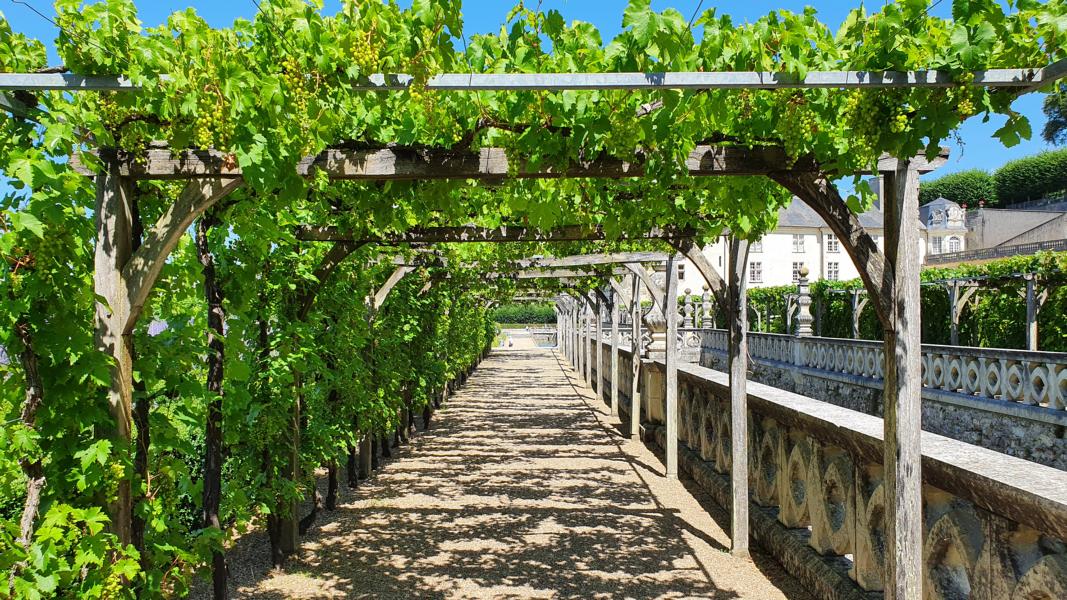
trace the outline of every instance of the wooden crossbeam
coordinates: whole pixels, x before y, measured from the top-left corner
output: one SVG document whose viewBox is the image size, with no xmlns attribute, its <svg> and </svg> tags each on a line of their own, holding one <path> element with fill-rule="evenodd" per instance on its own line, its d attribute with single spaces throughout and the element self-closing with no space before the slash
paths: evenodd
<svg viewBox="0 0 1067 600">
<path fill-rule="evenodd" d="M 599 265 L 634 263 L 661 262 L 667 261 L 670 255 L 664 252 L 618 252 L 616 253 L 609 253 L 578 255 L 559 257 L 534 257 L 512 261 L 508 264 L 517 268 L 529 269 L 534 268 L 560 268 Z"/>
<path fill-rule="evenodd" d="M 506 273 L 498 274 L 500 278 L 529 279 L 559 279 L 589 277 L 599 277 L 620 276 L 628 273 L 629 271 L 623 268 L 617 268 L 607 273 L 599 273 L 593 270 L 575 269 L 536 270 L 522 270 L 510 274 Z"/>
<path fill-rule="evenodd" d="M 439 149 L 393 147 L 372 149 L 328 149 L 317 155 L 306 157 L 297 164 L 297 173 L 305 178 L 323 170 L 331 179 L 370 181 L 458 179 L 495 180 L 514 178 L 619 178 L 639 177 L 644 174 L 643 157 L 636 154 L 632 162 L 608 157 L 573 163 L 565 167 L 546 164 L 530 167 L 520 162 L 513 170 L 504 148 L 484 148 L 471 152 Z M 243 174 L 233 155 L 214 150 L 174 150 L 156 143 L 138 156 L 119 151 L 116 156 L 118 175 L 134 179 L 236 178 Z M 782 148 L 770 146 L 751 149 L 727 146 L 698 145 L 685 160 L 690 176 L 758 175 L 784 171 L 813 171 L 816 165 L 799 161 L 791 167 L 792 162 Z M 96 175 L 75 155 L 71 162 L 77 170 L 86 175 Z"/>
<path fill-rule="evenodd" d="M 518 226 L 484 227 L 473 225 L 442 227 L 417 227 L 401 233 L 378 235 L 354 235 L 336 227 L 304 225 L 298 228 L 296 235 L 298 240 L 331 242 L 356 241 L 367 243 L 405 243 L 536 242 L 593 241 L 608 239 L 602 229 L 583 226 L 569 226 L 548 230 Z M 636 235 L 625 235 L 617 239 L 663 239 L 678 236 L 692 236 L 693 230 L 669 230 L 655 228 L 645 233 Z"/>
<path fill-rule="evenodd" d="M 677 89 L 737 89 L 950 87 L 959 85 L 958 78 L 947 72 L 934 71 L 812 71 L 801 77 L 782 72 L 764 71 L 573 73 L 445 73 L 430 77 L 425 85 L 427 89 L 457 91 L 549 91 L 615 89 L 628 90 Z M 123 76 L 91 76 L 68 73 L 1 73 L 0 90 L 60 90 L 67 91 L 90 90 L 140 90 L 139 86 Z M 980 70 L 974 72 L 974 85 L 1032 89 L 1052 82 L 1064 76 L 1065 60 L 1043 67 Z M 354 81 L 352 89 L 358 91 L 394 91 L 409 89 L 414 77 L 406 74 L 374 74 Z"/>
<path fill-rule="evenodd" d="M 332 148 L 298 162 L 296 169 L 299 176 L 308 177 L 323 170 L 330 179 L 366 181 L 470 179 L 475 180 L 594 178 L 613 179 L 641 177 L 644 173 L 643 156 L 636 152 L 632 162 L 604 156 L 563 166 L 545 164 L 530 168 L 521 162 L 514 170 L 504 149 L 490 147 L 468 152 L 439 148 L 389 147 L 391 148 L 353 149 Z M 138 155 L 119 151 L 113 157 L 120 176 L 136 180 L 229 179 L 242 177 L 242 171 L 234 155 L 215 150 L 175 150 L 157 143 Z M 805 157 L 793 161 L 780 146 L 748 147 L 704 145 L 695 146 L 685 161 L 689 175 L 693 177 L 779 175 L 790 173 L 810 173 L 818 171 L 818 166 Z M 947 161 L 948 149 L 943 149 L 938 156 L 928 161 L 924 158 L 913 159 L 911 165 L 921 173 L 933 171 Z M 898 160 L 883 155 L 877 166 L 878 172 L 893 172 Z M 70 162 L 78 172 L 88 176 L 96 175 L 75 153 Z"/>
</svg>

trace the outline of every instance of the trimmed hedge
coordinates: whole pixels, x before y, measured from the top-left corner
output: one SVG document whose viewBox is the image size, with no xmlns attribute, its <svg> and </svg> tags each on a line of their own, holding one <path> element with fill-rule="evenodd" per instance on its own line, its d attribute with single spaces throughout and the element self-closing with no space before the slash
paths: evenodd
<svg viewBox="0 0 1067 600">
<path fill-rule="evenodd" d="M 997 191 L 994 177 L 985 170 L 975 169 L 950 174 L 927 182 L 922 182 L 920 188 L 920 204 L 926 204 L 942 197 L 962 205 L 965 204 L 969 207 L 978 207 L 979 201 L 984 200 L 987 206 L 998 206 Z"/>
<path fill-rule="evenodd" d="M 549 304 L 507 304 L 497 308 L 492 312 L 491 317 L 496 323 L 517 324 L 553 324 L 557 321 L 553 306 Z"/>
<path fill-rule="evenodd" d="M 999 200 L 1004 205 L 1032 200 L 1038 200 L 1067 189 L 1067 149 L 1043 152 L 1033 156 L 1009 162 L 996 171 L 993 176 L 996 184 L 996 193 Z"/>
</svg>

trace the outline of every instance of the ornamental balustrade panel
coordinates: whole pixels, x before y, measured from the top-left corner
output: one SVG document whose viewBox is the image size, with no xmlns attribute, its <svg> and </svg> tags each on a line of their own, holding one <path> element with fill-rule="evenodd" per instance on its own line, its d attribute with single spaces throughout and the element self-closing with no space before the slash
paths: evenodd
<svg viewBox="0 0 1067 600">
<path fill-rule="evenodd" d="M 882 342 L 859 340 L 852 340 L 837 338 L 807 337 L 800 340 L 800 365 L 806 367 L 878 379 L 884 378 L 884 351 Z"/>
<path fill-rule="evenodd" d="M 759 401 L 758 391 L 750 394 L 748 421 L 751 501 L 769 509 L 781 526 L 793 531 L 808 530 L 803 536 L 812 550 L 832 563 L 846 564 L 849 576 L 863 591 L 883 590 L 886 539 L 884 472 L 871 441 L 846 439 L 852 433 L 839 427 L 828 428 L 834 421 L 798 426 L 809 421 L 790 418 L 780 409 L 764 409 L 776 400 Z M 997 499 L 983 497 L 983 475 L 964 471 L 954 484 L 971 490 L 965 498 L 938 487 L 938 481 L 924 475 L 923 502 L 923 531 L 924 597 L 930 600 L 1067 598 L 1067 546 L 1062 538 L 1030 525 L 1036 522 L 1056 522 L 1061 536 L 1067 505 L 1040 496 L 1041 490 L 1020 497 L 1045 514 L 1024 523 L 989 508 L 998 506 Z M 682 372 L 679 381 L 679 442 L 727 482 L 731 468 L 731 426 L 728 390 L 724 383 L 716 385 L 691 372 Z M 829 428 L 837 431 L 835 440 L 821 437 Z M 1003 456 L 1004 461 L 1050 469 Z M 857 413 L 855 419 L 878 419 Z M 650 367 L 662 370 L 662 363 Z"/>
<path fill-rule="evenodd" d="M 751 357 L 782 362 L 793 362 L 793 336 L 780 334 L 749 335 L 749 352 Z"/>
<path fill-rule="evenodd" d="M 1067 353 L 934 345 L 924 344 L 922 348 L 922 383 L 927 388 L 995 400 L 1037 406 L 1055 410 L 1067 410 Z M 884 379 L 884 353 L 882 343 L 877 341 L 772 334 L 748 332 L 749 355 L 755 359 L 783 362 L 811 369 L 875 379 Z M 714 329 L 698 331 L 702 353 L 722 354 L 727 352 L 727 331 Z"/>
</svg>

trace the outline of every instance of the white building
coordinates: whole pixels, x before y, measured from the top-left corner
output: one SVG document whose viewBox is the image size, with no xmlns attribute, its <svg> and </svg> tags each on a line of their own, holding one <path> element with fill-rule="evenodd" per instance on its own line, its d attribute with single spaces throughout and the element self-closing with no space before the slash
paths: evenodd
<svg viewBox="0 0 1067 600">
<path fill-rule="evenodd" d="M 965 212 L 958 204 L 942 197 L 935 200 L 919 208 L 920 219 L 926 229 L 927 235 L 926 253 L 932 255 L 959 252 L 966 250 L 966 239 L 968 231 L 965 221 Z"/>
<path fill-rule="evenodd" d="M 851 259 L 839 241 L 819 215 L 802 201 L 795 199 L 790 206 L 779 210 L 778 228 L 750 246 L 748 268 L 748 287 L 763 287 L 796 284 L 800 266 L 808 266 L 810 282 L 820 279 L 845 280 L 858 278 L 858 272 Z M 879 248 L 884 248 L 884 215 L 877 206 L 859 215 L 859 222 L 874 239 Z M 699 294 L 705 283 L 697 270 L 686 260 L 680 272 L 679 293 L 684 294 L 686 289 Z M 721 274 L 726 275 L 726 238 L 721 238 L 713 244 L 706 246 L 704 252 Z M 919 219 L 914 219 L 914 226 L 920 229 L 920 261 L 925 256 L 927 249 L 926 231 Z"/>
</svg>

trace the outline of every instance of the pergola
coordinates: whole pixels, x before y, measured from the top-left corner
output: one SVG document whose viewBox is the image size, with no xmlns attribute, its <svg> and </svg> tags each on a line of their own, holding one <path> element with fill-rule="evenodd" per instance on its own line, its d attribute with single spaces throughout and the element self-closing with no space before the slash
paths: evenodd
<svg viewBox="0 0 1067 600">
<path fill-rule="evenodd" d="M 886 501 L 886 588 L 888 598 L 918 598 L 921 588 L 921 453 L 919 445 L 921 388 L 918 231 L 907 225 L 918 208 L 918 176 L 943 164 L 947 156 L 881 157 L 874 171 L 884 177 L 885 251 L 880 249 L 845 202 L 822 166 L 805 157 L 793 162 L 779 146 L 707 145 L 694 147 L 684 162 L 690 177 L 763 176 L 781 185 L 822 216 L 854 262 L 885 331 L 884 454 Z M 120 438 L 131 437 L 133 386 L 131 336 L 163 265 L 193 221 L 243 184 L 241 167 L 222 151 L 176 149 L 157 144 L 138 156 L 103 148 L 95 151 L 104 168 L 98 173 L 71 157 L 85 175 L 95 177 L 97 190 L 94 288 L 101 301 L 96 304 L 97 347 L 112 358 L 109 400 Z M 358 149 L 336 147 L 305 158 L 296 167 L 302 177 L 324 174 L 332 180 L 374 181 L 463 179 L 493 182 L 511 178 L 636 178 L 645 174 L 640 151 L 630 160 L 598 158 L 561 166 L 532 165 L 500 148 L 487 147 L 465 152 L 436 148 L 387 147 Z M 427 89 L 469 91 L 626 89 L 630 90 L 943 87 L 954 85 L 952 75 L 935 71 L 903 72 L 829 71 L 796 77 L 774 72 L 445 74 L 429 79 Z M 748 554 L 748 498 L 746 376 L 748 366 L 745 270 L 749 243 L 731 237 L 727 273 L 721 274 L 704 258 L 693 231 L 655 230 L 629 239 L 662 239 L 695 263 L 727 317 L 732 434 L 732 551 Z M 631 275 L 634 328 L 639 327 L 641 284 L 649 288 L 666 321 L 667 474 L 677 475 L 677 360 L 673 349 L 677 326 L 677 279 L 674 254 L 650 253 L 628 257 L 532 259 L 511 265 L 520 279 L 589 277 L 591 265 L 614 265 L 611 276 Z M 368 235 L 311 223 L 297 232 L 297 239 L 333 243 L 315 273 L 317 284 L 301 292 L 297 314 L 306 315 L 318 290 L 347 256 L 363 244 L 603 240 L 604 231 L 581 226 L 545 232 L 530 228 L 422 227 L 396 234 Z M 183 193 L 144 234 L 143 242 L 135 248 L 131 210 L 138 180 L 186 180 Z M 125 77 L 91 77 L 60 73 L 34 74 L 0 73 L 0 90 L 138 90 Z M 974 72 L 974 84 L 1024 93 L 1054 82 L 1067 73 L 1067 60 L 1043 67 Z M 576 293 L 558 303 L 567 337 L 577 331 L 577 306 L 598 306 L 595 299 Z M 120 487 L 114 521 L 119 539 L 127 540 L 132 504 L 129 482 Z M 359 81 L 353 90 L 403 90 L 412 80 L 405 75 L 379 75 Z M 668 263 L 665 289 L 653 285 L 641 262 Z M 402 264 L 371 300 L 376 308 L 410 267 Z M 285 527 L 290 550 L 298 544 L 295 519 Z M 18 111 L 17 102 L 4 95 L 6 109 Z M 616 313 L 613 309 L 613 344 L 617 344 Z M 611 279 L 616 296 L 622 284 Z M 589 356 L 576 359 L 588 368 Z M 641 110 L 656 111 L 654 102 Z M 632 420 L 636 431 L 639 409 Z"/>
</svg>

